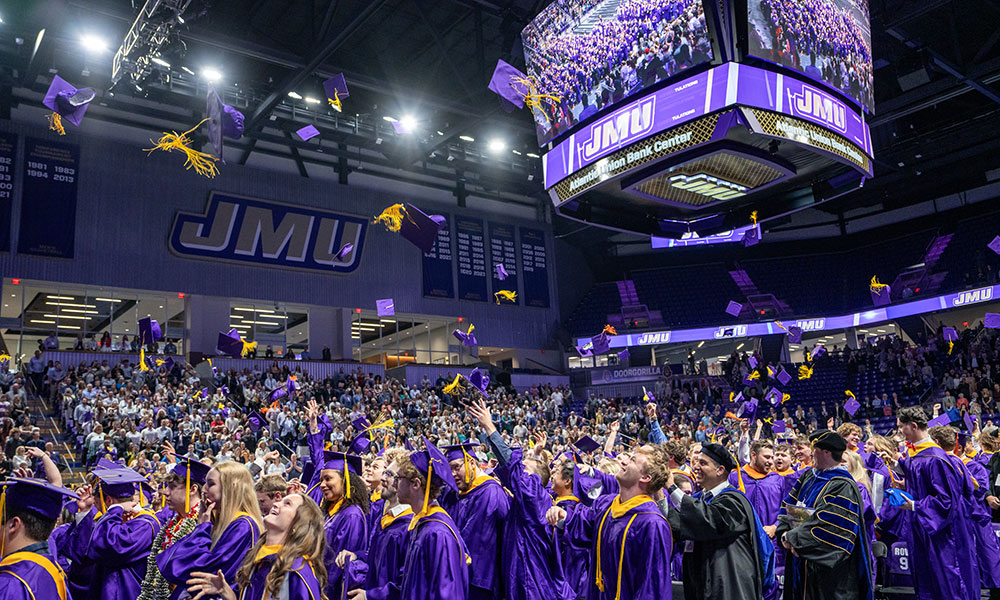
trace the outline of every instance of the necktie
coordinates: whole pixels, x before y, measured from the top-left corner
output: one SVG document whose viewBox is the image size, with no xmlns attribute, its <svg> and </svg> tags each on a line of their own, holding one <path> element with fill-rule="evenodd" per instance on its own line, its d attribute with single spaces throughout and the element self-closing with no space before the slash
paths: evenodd
<svg viewBox="0 0 1000 600">
<path fill-rule="evenodd" d="M 714 494 L 710 491 L 705 493 L 702 499 L 706 502 L 710 501 Z"/>
</svg>

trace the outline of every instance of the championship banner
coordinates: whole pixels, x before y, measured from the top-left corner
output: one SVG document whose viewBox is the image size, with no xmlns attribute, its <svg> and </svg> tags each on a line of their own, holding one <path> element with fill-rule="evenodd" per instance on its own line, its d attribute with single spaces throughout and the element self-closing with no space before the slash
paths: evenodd
<svg viewBox="0 0 1000 600">
<path fill-rule="evenodd" d="M 75 225 L 77 202 L 77 180 L 79 168 L 79 147 L 75 145 L 27 137 L 25 141 L 25 153 L 23 187 L 18 244 L 19 253 L 71 259 L 74 255 Z"/>
<path fill-rule="evenodd" d="M 455 221 L 456 240 L 458 271 L 458 299 L 483 302 L 487 300 L 487 264 L 485 244 L 485 228 L 482 220 L 468 217 L 456 216 Z"/>
<path fill-rule="evenodd" d="M 518 278 L 519 268 L 517 262 L 515 239 L 515 228 L 509 225 L 490 222 L 489 227 L 490 249 L 490 267 L 492 282 L 492 294 L 502 290 L 509 290 L 518 292 Z M 503 265 L 507 273 L 506 277 L 501 281 L 498 275 L 496 267 L 499 263 Z M 520 295 L 514 301 L 520 304 Z"/>
<path fill-rule="evenodd" d="M 423 293 L 424 297 L 449 298 L 454 298 L 455 291 L 452 271 L 453 267 L 451 220 L 448 214 L 439 213 L 445 220 L 446 225 L 438 233 L 431 251 L 423 255 L 422 265 L 423 279 Z"/>
<path fill-rule="evenodd" d="M 548 308 L 550 303 L 548 283 L 547 256 L 544 231 L 529 228 L 521 227 L 520 232 L 521 239 L 522 271 L 525 306 Z"/>
<path fill-rule="evenodd" d="M 17 141 L 16 134 L 0 133 L 0 251 L 10 251 L 10 237 L 14 183 L 14 171 Z"/>
</svg>

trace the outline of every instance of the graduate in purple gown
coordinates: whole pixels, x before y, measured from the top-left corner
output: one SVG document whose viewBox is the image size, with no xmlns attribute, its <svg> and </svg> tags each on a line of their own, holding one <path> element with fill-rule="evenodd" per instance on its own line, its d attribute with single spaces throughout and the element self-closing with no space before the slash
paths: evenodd
<svg viewBox="0 0 1000 600">
<path fill-rule="evenodd" d="M 312 460 L 317 466 L 317 488 L 322 494 L 322 500 L 319 504 L 325 515 L 324 528 L 326 539 L 324 559 L 328 577 L 325 592 L 329 598 L 343 598 L 345 593 L 343 571 L 336 563 L 336 558 L 342 551 L 347 550 L 363 560 L 367 560 L 369 495 L 362 478 L 363 460 L 357 455 L 326 451 L 319 455 L 313 455 Z M 319 409 L 314 400 L 307 402 L 307 415 L 311 437 L 319 431 L 318 417 Z M 309 446 L 314 452 L 314 443 Z"/>
<path fill-rule="evenodd" d="M 550 474 L 546 464 L 537 458 L 523 458 L 521 448 L 510 449 L 497 431 L 486 403 L 481 399 L 475 399 L 469 406 L 469 410 L 487 436 L 492 450 L 499 462 L 495 471 L 502 484 L 514 494 L 504 534 L 504 545 L 502 559 L 502 580 L 507 583 L 505 597 L 509 600 L 572 600 L 575 590 L 566 582 L 554 529 L 546 520 L 547 513 L 553 506 L 552 498 L 545 488 Z M 445 451 L 454 452 L 456 446 L 449 446 Z"/>
<path fill-rule="evenodd" d="M 55 527 L 48 540 L 48 553 L 55 558 L 57 563 L 64 571 L 68 570 L 71 562 L 65 551 L 67 533 L 70 526 L 69 523 L 64 523 Z"/>
<path fill-rule="evenodd" d="M 383 496 L 382 483 L 382 476 L 387 464 L 381 452 L 374 458 L 366 461 L 363 475 L 366 486 L 369 490 L 369 508 L 367 521 L 369 538 L 373 535 L 378 528 L 387 502 Z M 362 452 L 351 452 L 355 454 L 362 454 Z"/>
<path fill-rule="evenodd" d="M 480 471 L 473 455 L 478 443 L 467 443 L 445 449 L 453 477 L 457 485 L 457 492 L 447 491 L 442 499 L 442 505 L 460 527 L 460 533 L 467 546 L 472 559 L 469 597 L 473 600 L 498 600 L 503 597 L 501 557 L 504 544 L 504 529 L 510 506 L 510 499 L 500 483 L 494 478 Z"/>
<path fill-rule="evenodd" d="M 580 532 L 562 531 L 556 528 L 555 533 L 565 579 L 575 593 L 576 599 L 585 597 L 588 582 L 590 545 L 579 543 L 583 537 Z M 573 479 L 575 471 L 575 463 L 569 459 L 563 458 L 556 461 L 551 468 L 550 482 L 554 496 L 553 505 L 564 510 L 569 514 L 580 510 L 588 514 L 578 519 L 567 518 L 567 523 L 581 524 L 593 522 L 593 510 L 581 502 L 579 498 L 573 494 Z"/>
<path fill-rule="evenodd" d="M 670 565 L 672 542 L 670 526 L 651 497 L 665 485 L 669 477 L 669 455 L 663 447 L 646 445 L 636 449 L 629 457 L 628 463 L 616 476 L 620 493 L 613 496 L 601 496 L 594 503 L 593 522 L 578 525 L 574 520 L 587 518 L 584 512 L 569 513 L 557 508 L 548 514 L 550 523 L 564 528 L 565 532 L 578 531 L 590 538 L 591 550 L 589 561 L 592 567 L 587 595 L 588 600 L 612 600 L 628 598 L 632 600 L 669 600 L 672 592 Z"/>
<path fill-rule="evenodd" d="M 93 521 L 92 527 L 71 529 L 70 537 L 86 531 L 87 560 L 95 566 L 95 576 L 90 595 L 103 600 L 135 600 L 141 592 L 141 584 L 146 574 L 147 560 L 153 542 L 162 526 L 153 513 L 136 502 L 137 486 L 146 478 L 125 466 L 113 469 L 96 468 L 92 474 L 97 482 L 95 491 L 81 491 L 81 501 L 93 506 L 79 512 L 76 519 Z M 96 516 L 98 505 L 101 515 Z"/>
<path fill-rule="evenodd" d="M 75 498 L 76 494 L 70 490 L 49 483 L 43 480 L 14 478 L 1 483 L 0 500 L 0 559 L 0 597 L 4 600 L 61 600 L 70 598 L 65 574 L 49 552 L 47 539 L 53 530 L 66 497 Z"/>
<path fill-rule="evenodd" d="M 910 561 L 916 595 L 921 600 L 972 600 L 980 597 L 980 580 L 975 553 L 975 544 L 963 498 L 966 482 L 942 449 L 930 439 L 927 430 L 927 416 L 919 406 L 901 408 L 897 414 L 897 425 L 907 441 L 907 458 L 902 461 L 905 472 L 906 489 L 914 500 L 903 505 L 904 509 L 910 511 Z"/>
<path fill-rule="evenodd" d="M 399 583 L 391 582 L 389 597 L 393 600 L 467 600 L 469 596 L 469 567 L 471 560 L 457 525 L 443 508 L 435 500 L 443 486 L 456 493 L 458 489 L 447 460 L 440 450 L 424 438 L 424 450 L 410 453 L 408 459 L 398 461 L 397 493 L 400 502 L 410 505 L 415 512 L 408 526 L 407 547 Z M 353 590 L 347 593 L 350 600 L 366 600 L 366 591 Z"/>
<path fill-rule="evenodd" d="M 176 600 L 184 595 L 184 585 L 194 572 L 223 572 L 226 581 L 236 581 L 236 573 L 246 553 L 258 543 L 261 531 L 261 518 L 250 472 L 242 463 L 225 462 L 214 465 L 208 473 L 197 520 L 198 524 L 192 532 L 161 552 L 156 558 L 159 571 L 167 582 L 176 586 L 170 600 Z"/>
<path fill-rule="evenodd" d="M 765 438 L 752 442 L 750 449 L 750 463 L 730 473 L 729 484 L 738 488 L 746 494 L 764 527 L 771 533 L 777 521 L 777 516 L 783 496 L 781 495 L 784 485 L 784 478 L 772 470 L 774 453 L 773 443 Z"/>
<path fill-rule="evenodd" d="M 324 537 L 322 526 L 324 519 L 320 509 L 306 494 L 289 494 L 273 505 L 270 512 L 263 517 L 264 536 L 247 554 L 237 572 L 234 586 L 219 572 L 195 572 L 186 583 L 188 592 L 194 597 L 200 595 L 217 596 L 223 600 L 266 600 L 277 599 L 300 600 L 319 600 L 325 583 L 326 573 L 321 556 L 323 551 Z"/>
<path fill-rule="evenodd" d="M 982 465 L 967 457 L 953 454 L 962 451 L 964 445 L 963 434 L 958 434 L 954 428 L 949 426 L 929 427 L 928 434 L 947 453 L 949 459 L 961 473 L 966 482 L 964 499 L 968 514 L 970 527 L 974 536 L 980 576 L 981 586 L 987 588 L 1000 588 L 1000 545 L 991 523 L 991 512 L 985 500 L 989 487 L 989 474 Z"/>
<path fill-rule="evenodd" d="M 410 506 L 399 502 L 396 485 L 400 464 L 408 461 L 408 452 L 401 448 L 393 448 L 385 451 L 385 461 L 388 465 L 383 472 L 380 486 L 383 509 L 370 540 L 367 559 L 360 558 L 345 549 L 337 557 L 337 566 L 344 568 L 348 589 L 364 589 L 369 600 L 381 600 L 389 597 L 392 583 L 398 588 L 400 584 L 407 541 L 408 528 L 413 512 Z"/>
</svg>

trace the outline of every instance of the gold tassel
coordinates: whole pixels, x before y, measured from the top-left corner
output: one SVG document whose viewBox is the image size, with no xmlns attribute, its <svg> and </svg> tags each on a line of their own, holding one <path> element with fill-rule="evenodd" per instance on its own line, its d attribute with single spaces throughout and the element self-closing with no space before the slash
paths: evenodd
<svg viewBox="0 0 1000 600">
<path fill-rule="evenodd" d="M 7 486 L 4 486 L 3 491 L 0 495 L 0 522 L 6 523 L 5 517 L 6 499 L 6 494 Z M 4 543 L 3 541 L 5 536 L 0 536 L 0 556 L 4 556 Z"/>
<path fill-rule="evenodd" d="M 467 330 L 467 335 L 470 335 L 475 328 L 475 326 L 471 324 L 470 325 L 468 331 Z M 2 360 L 2 357 L 0 357 L 0 360 Z"/>
<path fill-rule="evenodd" d="M 845 390 L 845 394 L 846 396 L 856 400 L 856 396 L 855 395 L 852 391 L 848 390 Z"/>
<path fill-rule="evenodd" d="M 752 212 L 750 216 L 753 226 L 756 226 L 758 221 L 758 211 L 754 210 Z"/>
<path fill-rule="evenodd" d="M 612 326 L 610 324 L 606 324 L 603 329 L 601 333 L 606 333 L 610 335 L 618 335 L 616 329 Z"/>
<path fill-rule="evenodd" d="M 877 275 L 873 275 L 870 284 L 870 288 L 871 292 L 877 294 L 881 294 L 882 289 L 889 287 L 887 284 L 880 283 L 877 279 Z"/>
<path fill-rule="evenodd" d="M 457 375 L 452 383 L 447 385 L 442 389 L 442 393 L 451 395 L 455 390 L 461 390 L 461 381 L 462 375 Z"/>
<path fill-rule="evenodd" d="M 469 466 L 470 466 L 469 456 L 463 445 L 462 449 L 464 462 L 465 474 L 465 481 L 468 485 L 471 479 L 471 475 Z"/>
<path fill-rule="evenodd" d="M 495 293 L 496 304 L 501 305 L 501 298 L 513 303 L 516 301 L 516 291 L 504 290 L 499 291 Z"/>
<path fill-rule="evenodd" d="M 328 98 L 328 101 L 332 108 L 338 112 L 342 112 L 342 102 L 339 98 L 339 91 L 335 90 L 334 98 Z"/>
<path fill-rule="evenodd" d="M 403 219 L 408 217 L 405 206 L 400 203 L 389 206 L 373 219 L 373 224 L 378 223 L 382 223 L 389 231 L 396 232 L 400 230 Z"/>
<path fill-rule="evenodd" d="M 149 369 L 145 359 L 144 351 L 144 347 L 140 347 L 139 367 L 140 371 L 148 371 Z"/>
<path fill-rule="evenodd" d="M 64 127 L 62 123 L 62 118 L 60 114 L 54 112 L 47 115 L 48 122 L 49 120 L 50 130 L 55 131 L 61 136 L 64 136 L 66 133 Z"/>
<path fill-rule="evenodd" d="M 188 461 L 185 484 L 186 491 L 185 504 L 185 516 L 190 512 L 190 487 L 191 461 Z"/>
<path fill-rule="evenodd" d="M 351 492 L 347 458 L 345 453 L 344 466 L 344 474 L 343 472 L 344 479 L 344 483 L 345 491 L 344 495 L 347 499 L 351 499 Z"/>
<path fill-rule="evenodd" d="M 790 394 L 784 393 L 783 396 L 781 403 L 783 404 L 785 402 L 791 398 Z"/>
<path fill-rule="evenodd" d="M 951 355 L 952 351 L 954 347 L 954 342 L 950 341 L 949 342 L 949 346 L 948 355 Z"/>
<path fill-rule="evenodd" d="M 547 99 L 556 104 L 561 102 L 560 98 L 552 95 L 544 94 L 539 93 L 537 80 L 532 76 L 519 76 L 510 79 L 512 89 L 523 99 L 526 106 L 533 109 L 537 108 L 541 109 L 543 99 Z M 549 118 L 545 111 L 541 111 L 548 122 Z M 522 86 L 522 90 L 514 86 L 518 85 Z"/>
<path fill-rule="evenodd" d="M 178 150 L 186 155 L 185 169 L 194 168 L 197 173 L 209 178 L 214 178 L 219 172 L 213 161 L 219 160 L 217 158 L 209 154 L 195 150 L 189 147 L 192 142 L 188 135 L 210 119 L 206 118 L 193 128 L 181 134 L 174 132 L 168 133 L 164 132 L 163 136 L 155 143 L 155 147 L 143 150 L 151 153 L 156 150 L 163 150 L 167 152 Z"/>
<path fill-rule="evenodd" d="M 748 379 L 751 380 L 755 380 L 759 379 L 760 374 L 759 373 L 757 370 L 753 371 L 748 375 Z"/>
<path fill-rule="evenodd" d="M 241 338 L 243 345 L 241 352 L 241 357 L 246 358 L 251 352 L 256 351 L 257 345 L 257 341 L 249 342 L 246 341 Z"/>
</svg>

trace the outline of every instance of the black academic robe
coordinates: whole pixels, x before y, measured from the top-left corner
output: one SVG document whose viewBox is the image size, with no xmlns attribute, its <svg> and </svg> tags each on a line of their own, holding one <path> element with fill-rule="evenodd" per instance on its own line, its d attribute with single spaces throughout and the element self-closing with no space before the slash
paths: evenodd
<svg viewBox="0 0 1000 600">
<path fill-rule="evenodd" d="M 744 495 L 734 490 L 722 492 L 708 502 L 700 500 L 701 492 L 691 496 L 685 495 L 679 508 L 671 507 L 667 514 L 673 534 L 685 547 L 682 566 L 685 600 L 713 600 L 723 598 L 730 600 L 759 600 L 763 593 L 763 567 L 756 547 L 755 522 L 751 505 Z"/>
<path fill-rule="evenodd" d="M 859 488 L 847 472 L 840 469 L 833 470 L 846 476 L 832 476 L 827 472 L 817 477 L 815 469 L 810 469 L 803 474 L 783 503 L 775 536 L 778 541 L 787 532 L 787 542 L 797 550 L 798 558 L 785 549 L 785 573 L 784 600 L 864 600 L 872 595 L 871 580 L 863 581 L 861 577 L 868 577 L 869 552 L 861 514 L 863 502 Z M 787 515 L 785 506 L 795 506 L 800 500 L 815 512 L 799 524 Z"/>
</svg>

